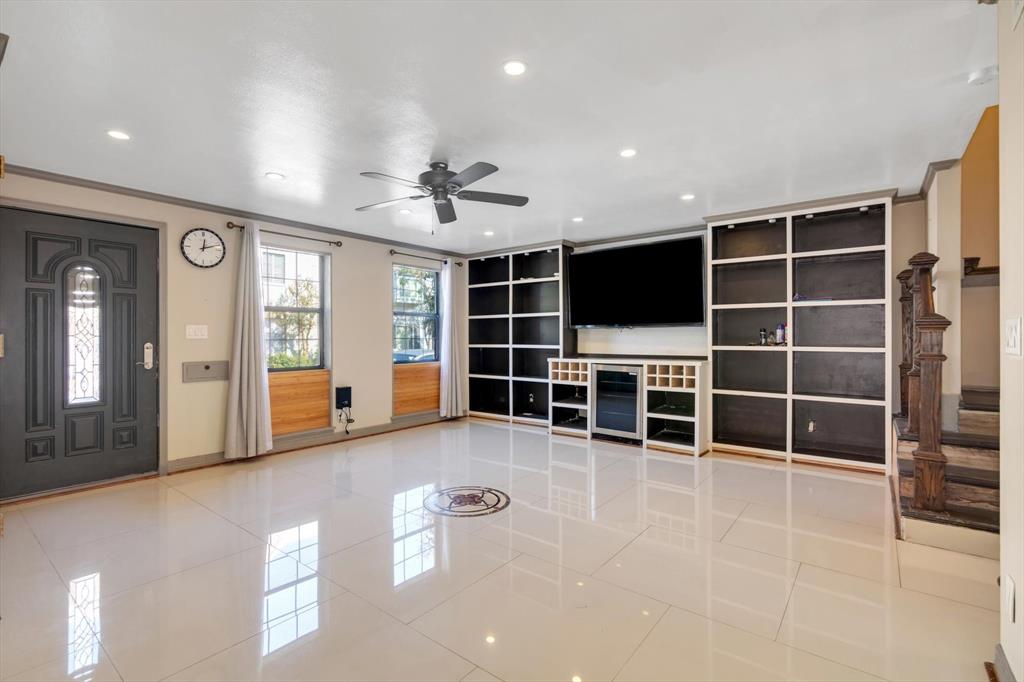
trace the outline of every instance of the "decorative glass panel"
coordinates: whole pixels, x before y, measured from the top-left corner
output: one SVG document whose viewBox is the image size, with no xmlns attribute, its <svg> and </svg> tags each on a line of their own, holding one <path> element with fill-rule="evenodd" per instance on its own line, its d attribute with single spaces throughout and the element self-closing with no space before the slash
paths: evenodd
<svg viewBox="0 0 1024 682">
<path fill-rule="evenodd" d="M 66 365 L 67 369 L 67 401 L 70 406 L 98 402 L 101 398 L 101 323 L 100 278 L 96 270 L 89 265 L 78 265 L 69 269 L 65 277 L 65 291 L 67 311 L 66 325 L 67 345 Z"/>
</svg>

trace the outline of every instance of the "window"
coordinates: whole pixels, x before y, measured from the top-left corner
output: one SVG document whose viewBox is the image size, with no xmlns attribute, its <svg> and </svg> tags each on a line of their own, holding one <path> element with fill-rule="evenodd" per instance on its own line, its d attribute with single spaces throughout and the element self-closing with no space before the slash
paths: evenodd
<svg viewBox="0 0 1024 682">
<path fill-rule="evenodd" d="M 438 281 L 438 271 L 402 265 L 394 265 L 393 270 L 393 362 L 399 363 L 437 361 L 437 332 L 439 328 Z"/>
<path fill-rule="evenodd" d="M 324 313 L 323 290 L 323 256 L 317 254 L 272 247 L 263 247 L 261 276 L 265 314 L 265 341 L 268 368 L 272 370 L 319 368 L 323 366 L 323 327 Z"/>
<path fill-rule="evenodd" d="M 69 268 L 65 275 L 66 321 L 67 352 L 66 356 L 67 390 L 66 405 L 80 405 L 99 402 L 101 398 L 101 339 L 100 280 L 98 272 L 91 266 L 82 264 Z"/>
</svg>

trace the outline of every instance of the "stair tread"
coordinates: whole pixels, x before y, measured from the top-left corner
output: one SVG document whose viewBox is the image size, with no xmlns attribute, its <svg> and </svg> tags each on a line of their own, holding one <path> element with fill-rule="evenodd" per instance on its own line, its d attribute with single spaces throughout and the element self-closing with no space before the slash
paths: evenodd
<svg viewBox="0 0 1024 682">
<path fill-rule="evenodd" d="M 999 437 L 995 435 L 966 433 L 949 431 L 942 431 L 941 442 L 945 445 L 949 445 L 999 451 Z M 917 435 L 907 433 L 907 419 L 902 417 L 895 417 L 894 422 L 896 426 L 898 440 L 917 441 Z"/>
<path fill-rule="evenodd" d="M 960 409 L 987 412 L 999 412 L 999 389 L 963 389 L 961 393 L 960 404 L 959 402 Z"/>
</svg>

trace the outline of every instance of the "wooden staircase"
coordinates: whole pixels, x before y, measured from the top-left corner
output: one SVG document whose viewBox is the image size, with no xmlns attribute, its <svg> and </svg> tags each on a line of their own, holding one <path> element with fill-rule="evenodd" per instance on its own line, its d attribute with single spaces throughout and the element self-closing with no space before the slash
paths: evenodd
<svg viewBox="0 0 1024 682">
<path fill-rule="evenodd" d="M 959 432 L 941 431 L 941 398 L 942 336 L 949 322 L 934 310 L 932 268 L 939 259 L 932 254 L 920 253 L 909 260 L 911 268 L 900 273 L 904 354 L 900 366 L 901 401 L 899 414 L 894 416 L 893 433 L 896 461 L 895 492 L 898 499 L 899 533 L 904 538 L 904 519 L 914 519 L 990 533 L 999 532 L 999 487 L 998 390 L 966 389 L 961 396 Z"/>
<path fill-rule="evenodd" d="M 958 430 L 963 433 L 999 436 L 999 388 L 973 388 L 963 387 L 958 412 Z"/>
</svg>

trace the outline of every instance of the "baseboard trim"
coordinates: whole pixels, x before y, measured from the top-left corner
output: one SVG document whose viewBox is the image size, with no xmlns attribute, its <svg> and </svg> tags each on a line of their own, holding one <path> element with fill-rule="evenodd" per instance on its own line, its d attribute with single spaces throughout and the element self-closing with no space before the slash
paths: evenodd
<svg viewBox="0 0 1024 682">
<path fill-rule="evenodd" d="M 275 448 L 259 457 L 270 456 L 307 448 L 336 443 L 427 425 L 450 420 L 440 418 L 438 411 L 434 411 L 394 418 L 388 423 L 371 426 L 353 430 L 348 434 L 337 432 L 332 428 L 322 429 L 274 438 Z M 230 462 L 244 461 L 244 459 L 225 459 L 223 451 L 168 461 L 167 474 L 171 474 L 218 465 Z"/>
<path fill-rule="evenodd" d="M 994 660 L 994 666 L 998 682 L 1017 682 L 1001 644 L 1001 643 L 996 645 Z"/>
</svg>

